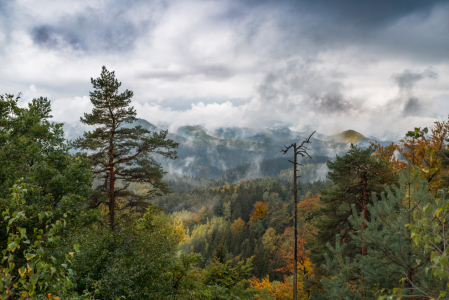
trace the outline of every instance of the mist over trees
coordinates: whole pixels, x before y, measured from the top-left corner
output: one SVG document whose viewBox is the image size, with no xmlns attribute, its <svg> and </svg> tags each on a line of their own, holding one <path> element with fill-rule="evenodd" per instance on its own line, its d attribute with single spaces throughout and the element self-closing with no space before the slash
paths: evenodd
<svg viewBox="0 0 449 300">
<path fill-rule="evenodd" d="M 137 111 L 130 105 L 133 93 L 128 90 L 122 91 L 114 72 L 103 67 L 99 78 L 90 80 L 94 88 L 90 94 L 93 110 L 84 114 L 80 121 L 94 127 L 72 142 L 64 138 L 63 124 L 51 122 L 51 101 L 42 97 L 34 99 L 25 107 L 18 106 L 20 95 L 0 95 L 0 205 L 2 213 L 0 224 L 0 299 L 318 299 L 385 299 L 390 298 L 447 299 L 449 264 L 447 251 L 449 208 L 447 192 L 449 174 L 448 121 L 437 122 L 428 128 L 416 128 L 396 143 L 375 142 L 354 131 L 348 131 L 327 140 L 312 140 L 313 159 L 296 170 L 281 154 L 281 146 L 302 140 L 302 136 L 287 130 L 269 130 L 242 138 L 243 129 L 219 129 L 214 137 L 199 127 L 187 126 L 173 134 L 136 117 Z M 192 159 L 192 165 L 202 172 L 165 176 L 171 162 L 176 162 L 180 152 L 188 158 L 196 149 L 198 159 Z M 218 150 L 205 157 L 211 144 Z M 299 175 L 301 179 L 296 187 L 292 179 Z M 210 157 L 216 158 L 215 166 Z"/>
</svg>

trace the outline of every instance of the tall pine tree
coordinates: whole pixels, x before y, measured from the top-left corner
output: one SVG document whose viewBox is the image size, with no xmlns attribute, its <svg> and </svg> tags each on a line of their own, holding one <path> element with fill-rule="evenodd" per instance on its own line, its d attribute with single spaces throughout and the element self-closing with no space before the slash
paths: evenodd
<svg viewBox="0 0 449 300">
<path fill-rule="evenodd" d="M 111 231 L 115 228 L 114 217 L 117 207 L 116 198 L 126 199 L 126 207 L 140 207 L 148 205 L 148 200 L 155 195 L 165 194 L 169 192 L 168 185 L 161 180 L 164 174 L 161 165 L 154 159 L 154 153 L 167 158 L 175 159 L 178 144 L 167 138 L 168 131 L 152 132 L 139 126 L 129 128 L 123 125 L 137 121 L 135 108 L 129 106 L 134 92 L 127 90 L 119 94 L 120 82 L 116 80 L 114 71 L 110 72 L 103 66 L 100 77 L 96 79 L 90 79 L 95 91 L 90 92 L 90 99 L 94 107 L 91 114 L 86 113 L 80 118 L 81 122 L 87 125 L 96 126 L 95 130 L 84 133 L 83 137 L 77 139 L 74 143 L 75 147 L 84 151 L 91 161 L 94 173 L 102 183 L 96 187 L 91 198 L 93 206 L 98 206 L 103 203 L 109 207 L 109 219 Z M 138 195 L 127 189 L 131 182 L 151 184 L 153 188 L 144 196 Z M 116 183 L 119 179 L 124 183 L 123 187 L 117 188 Z"/>
<path fill-rule="evenodd" d="M 336 234 L 339 234 L 342 242 L 345 243 L 351 240 L 350 234 L 356 231 L 348 219 L 352 214 L 351 206 L 354 205 L 356 212 L 366 220 L 370 218 L 367 206 L 372 203 L 371 196 L 373 193 L 380 194 L 385 184 L 390 185 L 396 181 L 396 177 L 388 166 L 388 162 L 372 156 L 374 149 L 370 147 L 364 150 L 352 144 L 350 150 L 343 156 L 337 156 L 334 161 L 328 161 L 327 164 L 330 170 L 328 177 L 334 184 L 333 188 L 321 191 L 322 194 L 321 199 L 323 206 L 321 209 L 322 215 L 314 224 L 317 229 L 317 233 L 308 244 L 311 250 L 310 258 L 314 265 L 315 281 L 311 283 L 320 285 L 319 281 L 322 276 L 326 276 L 326 271 L 319 267 L 325 262 L 323 246 L 330 242 L 335 241 Z M 366 246 L 359 247 L 354 245 L 345 248 L 344 256 L 354 257 L 358 252 L 366 256 L 367 250 Z"/>
</svg>

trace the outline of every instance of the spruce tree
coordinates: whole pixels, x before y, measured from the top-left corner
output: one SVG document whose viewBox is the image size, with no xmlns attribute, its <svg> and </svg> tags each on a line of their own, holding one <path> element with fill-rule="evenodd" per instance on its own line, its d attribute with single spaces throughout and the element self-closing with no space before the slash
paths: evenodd
<svg viewBox="0 0 449 300">
<path fill-rule="evenodd" d="M 330 242 L 335 241 L 336 234 L 340 235 L 341 242 L 345 243 L 351 240 L 350 234 L 356 231 L 348 219 L 352 214 L 351 206 L 354 205 L 356 212 L 366 220 L 370 218 L 367 208 L 372 202 L 371 194 L 380 194 L 385 184 L 390 185 L 396 181 L 396 177 L 388 166 L 388 162 L 372 156 L 374 149 L 370 147 L 364 150 L 352 144 L 349 150 L 344 156 L 337 156 L 334 161 L 328 161 L 327 165 L 330 170 L 328 177 L 334 184 L 333 188 L 327 189 L 321 191 L 322 195 L 320 200 L 324 203 L 321 209 L 322 216 L 316 221 L 314 225 L 318 232 L 308 244 L 311 250 L 311 254 L 310 258 L 314 265 L 315 274 L 314 281 L 309 284 L 319 284 L 321 277 L 326 275 L 326 271 L 319 267 L 325 262 L 323 246 Z M 353 257 L 358 253 L 365 255 L 367 254 L 367 247 L 362 245 L 361 247 L 353 245 L 345 248 L 345 256 Z"/>
<path fill-rule="evenodd" d="M 93 206 L 97 207 L 102 203 L 108 205 L 110 227 L 113 231 L 115 226 L 114 217 L 117 208 L 116 199 L 119 197 L 126 200 L 126 207 L 142 207 L 148 204 L 148 200 L 155 195 L 167 194 L 170 190 L 162 180 L 164 173 L 161 166 L 155 159 L 154 153 L 167 158 L 175 159 L 178 144 L 167 138 L 168 131 L 152 132 L 139 126 L 124 126 L 137 121 L 135 108 L 129 106 L 134 92 L 127 90 L 119 94 L 120 83 L 115 77 L 115 71 L 110 72 L 103 66 L 100 77 L 96 79 L 90 78 L 94 91 L 90 93 L 90 99 L 94 107 L 91 114 L 86 113 L 80 119 L 83 124 L 95 126 L 95 130 L 86 132 L 73 143 L 75 147 L 84 151 L 90 159 L 93 170 L 101 184 L 96 187 L 91 198 Z M 127 189 L 131 182 L 151 184 L 152 188 L 146 195 L 138 195 Z M 117 189 L 116 184 L 119 179 L 124 183 L 123 187 Z"/>
</svg>

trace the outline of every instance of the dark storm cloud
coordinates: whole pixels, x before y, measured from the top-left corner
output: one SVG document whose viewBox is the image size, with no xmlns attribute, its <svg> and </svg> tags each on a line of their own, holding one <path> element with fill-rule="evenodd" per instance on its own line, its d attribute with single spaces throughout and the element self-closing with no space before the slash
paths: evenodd
<svg viewBox="0 0 449 300">
<path fill-rule="evenodd" d="M 362 55 L 367 60 L 369 56 L 376 57 L 382 53 L 384 57 L 398 56 L 427 61 L 432 64 L 442 60 L 448 60 L 449 44 L 449 39 L 443 38 L 449 29 L 449 18 L 442 13 L 439 24 L 427 24 L 428 28 L 425 28 L 426 22 L 431 22 L 430 15 L 436 11 L 449 11 L 449 4 L 447 0 L 419 1 L 415 0 L 409 1 L 405 0 L 393 1 L 384 0 L 380 1 L 364 1 L 350 0 L 336 1 L 328 0 L 306 1 L 281 1 L 268 0 L 264 1 L 243 1 L 242 10 L 250 11 L 255 8 L 266 11 L 267 15 L 274 16 L 276 25 L 280 29 L 279 42 L 272 45 L 267 44 L 267 47 L 272 48 L 272 54 L 278 57 L 286 57 L 297 54 L 306 55 L 328 51 L 334 51 L 355 45 L 363 47 L 365 51 Z M 257 35 L 261 35 L 267 23 L 264 18 L 251 18 L 240 31 L 246 43 L 251 44 Z M 406 24 L 400 24 L 404 19 Z"/>
<path fill-rule="evenodd" d="M 67 45 L 76 50 L 81 50 L 93 52 L 125 52 L 133 50 L 136 41 L 144 34 L 150 32 L 155 23 L 152 14 L 158 7 L 152 10 L 150 5 L 145 5 L 145 1 L 130 1 L 122 2 L 117 1 L 112 3 L 106 3 L 107 7 L 95 8 L 88 8 L 72 15 L 66 15 L 50 25 L 51 24 L 39 24 L 30 29 L 30 33 L 35 43 L 41 46 L 52 48 L 59 48 Z M 146 17 L 141 19 L 134 18 L 133 10 L 137 13 L 142 13 L 142 6 L 149 11 Z"/>
<path fill-rule="evenodd" d="M 448 1 L 433 0 L 425 1 L 409 0 L 385 1 L 363 1 L 349 0 L 335 1 L 329 0 L 299 1 L 295 0 L 289 1 L 268 0 L 246 1 L 228 0 L 220 11 L 210 16 L 210 21 L 215 24 L 226 23 L 234 27 L 237 44 L 235 52 L 245 52 L 264 51 L 273 59 L 288 58 L 295 55 L 310 55 L 345 47 L 352 44 L 383 45 L 383 52 L 393 51 L 399 52 L 407 48 L 405 52 L 420 55 L 423 50 L 422 43 L 413 41 L 409 38 L 405 41 L 375 36 L 385 27 L 410 14 L 420 14 L 424 20 L 434 6 Z M 151 32 L 158 24 L 158 20 L 153 15 L 154 11 L 163 11 L 176 1 L 152 1 L 136 0 L 132 1 L 108 1 L 103 7 L 87 8 L 70 16 L 65 16 L 54 23 L 38 23 L 29 30 L 34 42 L 43 47 L 56 48 L 68 45 L 74 49 L 93 52 L 125 52 L 133 50 L 136 41 Z M 428 59 L 448 59 L 446 54 L 449 49 L 449 39 L 437 39 L 429 32 L 429 42 L 434 42 L 433 53 Z M 276 41 L 267 40 L 262 50 L 256 40 L 264 38 L 267 22 L 272 17 L 275 21 L 270 25 L 280 31 Z M 216 78 L 226 78 L 233 75 L 228 70 L 221 68 L 197 70 Z M 139 19 L 133 16 L 148 9 L 148 17 Z M 167 78 L 176 77 L 182 78 L 184 74 L 166 74 Z M 196 60 L 199 69 L 202 62 Z"/>
<path fill-rule="evenodd" d="M 0 1 L 0 15 L 5 15 L 7 11 L 9 5 L 11 1 Z"/>
<path fill-rule="evenodd" d="M 407 92 L 411 92 L 415 84 L 419 81 L 426 78 L 433 79 L 437 79 L 438 75 L 435 70 L 431 69 L 427 69 L 423 71 L 419 72 L 420 71 L 412 71 L 408 69 L 407 69 L 402 72 L 403 73 L 394 74 L 392 77 L 393 79 L 397 84 L 401 91 Z"/>
<path fill-rule="evenodd" d="M 424 104 L 420 102 L 420 101 L 417 97 L 411 96 L 412 97 L 408 98 L 404 106 L 403 112 L 404 114 L 404 116 L 415 116 L 420 115 L 421 112 L 425 109 Z"/>
<path fill-rule="evenodd" d="M 393 102 L 403 107 L 402 111 L 404 116 L 416 116 L 423 115 L 427 111 L 430 106 L 428 103 L 429 99 L 420 99 L 415 95 L 413 90 L 416 84 L 420 81 L 426 79 L 432 79 L 434 80 L 438 78 L 438 73 L 434 70 L 429 68 L 422 71 L 414 71 L 407 69 L 400 73 L 393 74 L 392 78 L 394 82 L 398 85 L 399 91 L 399 98 Z"/>
<path fill-rule="evenodd" d="M 307 101 L 314 107 L 316 111 L 323 113 L 330 114 L 334 114 L 347 113 L 354 108 L 353 104 L 343 95 L 342 90 L 342 84 L 338 82 L 332 82 L 326 85 L 325 90 L 315 92 L 314 94 L 310 94 Z"/>
<path fill-rule="evenodd" d="M 349 0 L 338 0 L 340 1 L 328 0 L 300 1 L 294 0 L 244 0 L 242 2 L 249 6 L 259 6 L 263 4 L 284 5 L 291 13 L 296 14 L 313 13 L 331 21 L 337 21 L 345 23 L 349 23 L 355 26 L 378 27 L 382 27 L 403 17 L 409 14 L 417 12 L 424 15 L 428 14 L 431 8 L 438 4 L 447 4 L 447 0 L 430 0 L 426 1 L 418 0 L 398 0 L 394 1 L 388 0 L 369 1 Z"/>
<path fill-rule="evenodd" d="M 76 33 L 72 31 L 61 28 L 56 28 L 51 26 L 45 25 L 41 25 L 43 26 L 38 26 L 32 29 L 32 34 L 33 42 L 41 46 L 44 46 L 48 48 L 59 48 L 68 45 L 72 48 L 76 50 L 86 50 L 85 44 L 81 36 Z"/>
<path fill-rule="evenodd" d="M 313 62 L 306 62 L 290 61 L 285 66 L 267 74 L 262 82 L 258 87 L 259 98 L 266 103 L 275 106 L 280 110 L 291 111 L 300 108 L 314 111 L 321 114 L 344 114 L 358 109 L 355 103 L 354 103 L 344 95 L 344 87 L 342 83 L 336 79 L 330 74 L 321 73 L 314 69 Z"/>
</svg>

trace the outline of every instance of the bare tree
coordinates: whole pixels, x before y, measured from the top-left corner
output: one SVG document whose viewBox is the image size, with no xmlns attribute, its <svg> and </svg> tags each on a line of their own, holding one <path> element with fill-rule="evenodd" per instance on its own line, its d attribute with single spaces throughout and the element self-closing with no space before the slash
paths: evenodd
<svg viewBox="0 0 449 300">
<path fill-rule="evenodd" d="M 291 147 L 294 151 L 294 157 L 293 161 L 289 160 L 293 165 L 294 170 L 293 173 L 293 181 L 294 185 L 293 189 L 294 195 L 294 217 L 293 221 L 294 231 L 294 241 L 293 250 L 294 254 L 293 263 L 293 300 L 297 300 L 297 193 L 300 188 L 298 188 L 297 179 L 301 176 L 297 176 L 297 166 L 303 165 L 297 162 L 297 156 L 300 155 L 303 157 L 308 156 L 306 157 L 312 158 L 307 152 L 309 149 L 304 145 L 310 143 L 310 139 L 316 131 L 313 131 L 307 139 L 301 142 L 301 144 L 294 143 L 289 146 L 283 146 L 286 148 L 281 150 L 282 154 L 287 154 Z"/>
</svg>

